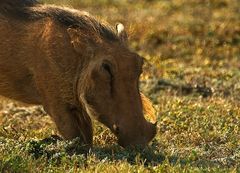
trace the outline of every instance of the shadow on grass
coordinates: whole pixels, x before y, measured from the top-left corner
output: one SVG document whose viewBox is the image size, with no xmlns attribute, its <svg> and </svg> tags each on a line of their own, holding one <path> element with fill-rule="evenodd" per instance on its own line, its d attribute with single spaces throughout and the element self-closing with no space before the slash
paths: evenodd
<svg viewBox="0 0 240 173">
<path fill-rule="evenodd" d="M 209 87 L 202 85 L 204 86 L 198 85 L 194 85 L 194 86 L 190 84 L 180 85 L 181 84 L 176 84 L 172 82 L 162 79 L 161 79 L 156 82 L 155 82 L 154 86 L 151 90 L 150 93 L 153 94 L 161 90 L 164 90 L 169 89 L 177 91 L 180 95 L 184 95 L 197 94 L 201 95 L 203 98 L 210 97 L 213 95 L 213 89 Z"/>
<path fill-rule="evenodd" d="M 90 157 L 94 156 L 97 160 L 118 161 L 122 161 L 124 160 L 128 162 L 133 165 L 140 163 L 146 165 L 157 165 L 162 163 L 166 159 L 163 153 L 160 152 L 156 141 L 153 141 L 152 145 L 145 148 L 138 147 L 130 148 L 123 148 L 116 144 L 117 145 L 106 146 L 102 147 L 94 146 L 91 149 L 90 147 L 81 145 L 80 141 L 81 140 L 77 138 L 71 141 L 66 142 L 62 140 L 55 136 L 53 137 L 47 138 L 43 140 L 38 141 L 34 140 L 30 141 L 26 144 L 26 149 L 28 153 L 37 159 L 43 156 L 51 160 L 57 155 L 62 156 L 57 153 L 64 153 L 64 155 L 72 156 L 73 155 L 84 155 L 86 160 Z M 60 159 L 62 158 L 57 158 Z"/>
<path fill-rule="evenodd" d="M 60 164 L 61 160 L 62 154 L 58 154 L 64 152 L 67 156 L 78 155 L 83 155 L 86 160 L 90 157 L 94 156 L 97 160 L 114 161 L 126 161 L 132 165 L 144 164 L 144 166 L 156 166 L 163 163 L 166 159 L 165 155 L 159 151 L 156 141 L 154 141 L 152 145 L 145 148 L 144 149 L 139 147 L 131 148 L 123 148 L 116 144 L 115 145 L 100 147 L 95 146 L 91 148 L 78 144 L 79 140 L 74 140 L 70 142 L 66 143 L 63 140 L 64 144 L 60 148 L 57 143 L 59 139 L 54 138 L 50 137 L 52 138 L 47 138 L 43 140 L 37 141 L 30 141 L 27 145 L 27 149 L 28 153 L 32 155 L 33 157 L 37 159 L 43 156 L 47 157 L 50 161 L 56 160 L 53 162 Z M 171 157 L 167 160 L 172 164 L 176 164 L 180 160 L 176 157 Z M 54 146 L 55 150 L 49 150 L 47 147 L 51 145 Z M 183 160 L 180 162 L 185 163 L 185 161 Z M 58 155 L 58 157 L 55 156 Z"/>
<path fill-rule="evenodd" d="M 146 166 L 152 165 L 150 166 L 155 166 L 162 163 L 166 158 L 163 153 L 162 153 L 158 150 L 156 146 L 149 146 L 146 148 L 135 147 L 134 149 L 132 148 L 126 148 L 126 149 L 119 147 L 121 146 L 113 145 L 115 146 L 103 147 L 94 147 L 90 152 L 90 154 L 94 154 L 97 158 L 101 160 L 105 159 L 111 161 L 121 161 L 125 160 L 132 165 L 143 164 Z"/>
<path fill-rule="evenodd" d="M 200 168 L 216 167 L 220 168 L 233 167 L 237 165 L 236 160 L 226 160 L 227 164 L 223 164 L 223 162 L 200 157 L 194 152 L 186 157 L 182 157 L 178 154 L 174 155 L 170 155 L 163 153 L 161 148 L 156 140 L 153 141 L 151 145 L 145 148 L 138 147 L 132 148 L 123 148 L 118 145 L 114 145 L 101 147 L 95 146 L 91 148 L 90 147 L 81 145 L 78 138 L 68 142 L 57 139 L 51 137 L 40 141 L 32 141 L 28 142 L 26 148 L 29 154 L 31 154 L 35 159 L 39 158 L 43 156 L 47 158 L 51 162 L 53 161 L 54 163 L 61 164 L 61 157 L 77 155 L 82 156 L 85 161 L 92 157 L 100 161 L 104 160 L 108 162 L 117 161 L 126 161 L 132 165 L 138 165 L 140 164 L 146 166 L 156 166 L 166 162 L 167 163 L 173 166 L 178 165 L 182 166 L 189 165 L 193 167 L 202 167 Z"/>
<path fill-rule="evenodd" d="M 172 166 L 179 166 L 183 167 L 188 165 L 192 167 L 203 168 L 201 169 L 216 168 L 224 169 L 227 168 L 233 168 L 237 166 L 239 164 L 238 161 L 233 159 L 229 158 L 223 161 L 216 159 L 218 160 L 213 160 L 205 158 L 199 156 L 194 152 L 185 157 L 182 157 L 177 154 L 175 155 L 168 155 L 161 152 L 157 145 L 152 145 L 144 149 L 139 148 L 131 149 L 130 148 L 124 149 L 118 146 L 105 147 L 101 148 L 97 147 L 92 149 L 91 154 L 93 153 L 97 158 L 101 160 L 114 161 L 121 161 L 126 160 L 129 164 L 134 165 L 138 165 L 140 164 L 146 166 L 146 167 L 151 166 L 156 166 L 167 163 Z"/>
</svg>

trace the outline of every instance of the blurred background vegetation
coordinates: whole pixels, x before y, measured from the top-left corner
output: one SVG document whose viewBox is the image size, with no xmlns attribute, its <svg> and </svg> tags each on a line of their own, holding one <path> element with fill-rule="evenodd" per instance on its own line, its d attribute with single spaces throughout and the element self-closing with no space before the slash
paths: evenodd
<svg viewBox="0 0 240 173">
<path fill-rule="evenodd" d="M 130 36 L 129 41 L 129 47 L 147 59 L 141 79 L 141 91 L 149 96 L 153 102 L 157 112 L 158 126 L 158 133 L 152 144 L 147 149 L 138 151 L 124 150 L 115 144 L 115 139 L 107 129 L 99 124 L 95 123 L 94 147 L 87 158 L 81 155 L 69 155 L 68 149 L 72 142 L 45 143 L 40 140 L 57 132 L 49 117 L 43 112 L 41 107 L 23 107 L 11 101 L 2 100 L 0 106 L 0 164 L 0 170 L 27 172 L 34 172 L 33 170 L 60 172 L 67 171 L 71 172 L 83 170 L 90 172 L 198 172 L 240 172 L 240 4 L 239 0 L 42 0 L 46 3 L 66 6 L 90 12 L 94 16 L 113 25 L 118 22 L 122 22 L 126 27 Z"/>
</svg>

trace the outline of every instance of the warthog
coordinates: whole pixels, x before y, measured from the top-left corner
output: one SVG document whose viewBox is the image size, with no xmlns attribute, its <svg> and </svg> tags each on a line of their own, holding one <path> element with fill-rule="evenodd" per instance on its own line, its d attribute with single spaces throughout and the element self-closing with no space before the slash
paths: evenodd
<svg viewBox="0 0 240 173">
<path fill-rule="evenodd" d="M 127 47 L 127 35 L 122 24 L 118 24 L 115 31 L 109 26 L 91 17 L 88 13 L 68 8 L 41 4 L 33 0 L 0 0 L 0 94 L 6 97 L 30 104 L 36 104 L 43 105 L 44 109 L 53 119 L 61 135 L 66 139 L 72 139 L 76 137 L 80 137 L 84 144 L 91 146 L 93 138 L 91 117 L 93 117 L 105 125 L 117 136 L 119 144 L 124 147 L 128 146 L 145 145 L 152 140 L 156 133 L 156 126 L 145 119 L 143 113 L 143 106 L 149 106 L 148 101 L 139 93 L 139 77 L 142 71 L 143 59 L 137 54 L 130 51 Z"/>
</svg>

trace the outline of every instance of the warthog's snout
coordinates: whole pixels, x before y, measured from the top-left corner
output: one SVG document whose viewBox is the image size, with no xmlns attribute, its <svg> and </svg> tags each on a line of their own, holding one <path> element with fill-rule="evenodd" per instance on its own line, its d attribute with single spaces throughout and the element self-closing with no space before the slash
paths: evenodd
<svg viewBox="0 0 240 173">
<path fill-rule="evenodd" d="M 124 134 L 126 135 L 125 137 L 121 136 L 118 139 L 118 144 L 125 148 L 126 147 L 133 147 L 137 146 L 144 147 L 155 137 L 157 129 L 156 127 L 157 125 L 156 123 L 154 124 L 147 122 L 147 123 L 145 127 L 146 128 L 142 127 L 143 128 L 136 130 L 138 131 L 135 135 L 131 136 L 131 134 Z"/>
</svg>

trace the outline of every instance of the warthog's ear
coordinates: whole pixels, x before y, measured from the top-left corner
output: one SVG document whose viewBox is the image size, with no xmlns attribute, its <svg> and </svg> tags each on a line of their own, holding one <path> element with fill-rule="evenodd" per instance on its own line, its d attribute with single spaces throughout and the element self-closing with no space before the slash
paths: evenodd
<svg viewBox="0 0 240 173">
<path fill-rule="evenodd" d="M 118 36 L 122 42 L 122 43 L 127 44 L 128 38 L 128 36 L 125 30 L 125 28 L 123 24 L 119 23 L 117 23 L 116 26 L 116 28 Z"/>
<path fill-rule="evenodd" d="M 89 42 L 86 37 L 83 36 L 85 35 L 81 35 L 81 31 L 77 30 L 78 29 L 68 28 L 67 31 L 69 35 L 71 42 L 71 43 L 73 46 L 76 52 L 81 53 L 79 54 L 83 54 L 84 52 L 90 55 L 91 56 L 93 56 L 94 53 L 92 47 L 91 47 Z"/>
</svg>

